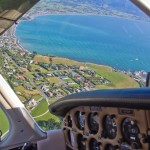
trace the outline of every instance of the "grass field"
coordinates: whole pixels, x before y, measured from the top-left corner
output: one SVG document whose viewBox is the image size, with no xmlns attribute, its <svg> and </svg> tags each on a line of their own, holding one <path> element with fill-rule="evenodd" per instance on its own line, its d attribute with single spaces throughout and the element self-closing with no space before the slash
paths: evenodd
<svg viewBox="0 0 150 150">
<path fill-rule="evenodd" d="M 0 107 L 0 130 L 1 130 L 3 134 L 9 129 L 9 123 L 5 114 Z"/>
<path fill-rule="evenodd" d="M 55 77 L 48 77 L 46 78 L 48 82 L 58 84 L 60 84 L 60 81 Z"/>
<path fill-rule="evenodd" d="M 86 66 L 90 68 L 95 69 L 106 71 L 110 71 L 111 73 L 112 69 L 112 68 L 108 66 L 100 65 L 90 63 L 86 63 Z"/>
<path fill-rule="evenodd" d="M 49 119 L 53 119 L 57 122 L 59 122 L 59 118 L 55 116 L 49 112 L 47 112 L 44 116 L 37 118 L 35 118 L 35 121 L 48 121 Z"/>
<path fill-rule="evenodd" d="M 53 63 L 56 64 L 60 64 L 75 65 L 84 65 L 84 63 L 75 61 L 70 59 L 58 57 L 53 57 Z M 48 56 L 36 55 L 34 58 L 34 60 L 39 62 L 48 63 L 49 64 L 50 63 L 49 58 Z"/>
<path fill-rule="evenodd" d="M 26 90 L 23 86 L 19 85 L 20 86 L 14 87 L 14 89 L 18 94 L 18 91 L 21 95 L 29 98 L 31 95 L 37 95 L 41 93 L 37 90 L 35 90 L 29 91 L 31 90 Z"/>
<path fill-rule="evenodd" d="M 39 105 L 38 105 L 32 110 L 31 115 L 34 117 L 40 115 L 44 113 L 48 110 L 48 105 L 46 100 L 45 99 L 41 101 Z"/>
<path fill-rule="evenodd" d="M 36 94 L 35 96 L 34 94 L 32 98 L 37 101 L 38 100 L 42 97 L 40 94 Z"/>
<path fill-rule="evenodd" d="M 123 74 L 123 73 L 111 71 L 113 70 L 111 68 L 106 66 L 106 67 L 96 65 L 92 64 L 93 65 L 89 64 L 88 66 L 92 68 L 90 69 L 93 69 L 98 75 L 102 76 L 107 79 L 112 83 L 104 86 L 101 86 L 101 88 L 134 88 L 139 87 L 139 84 L 133 79 L 127 75 Z"/>
<path fill-rule="evenodd" d="M 70 78 L 66 78 L 68 79 L 63 79 L 64 82 L 72 82 L 74 81 Z"/>
<path fill-rule="evenodd" d="M 32 110 L 31 115 L 34 117 L 39 116 L 43 114 L 47 111 L 48 111 L 48 104 L 46 100 L 44 100 L 46 99 L 42 100 L 40 104 Z M 47 113 L 43 116 L 42 117 L 38 117 L 35 119 L 36 121 L 41 120 L 47 120 L 51 118 L 53 118 L 56 122 L 60 120 L 55 116 L 51 114 L 49 112 Z M 55 101 L 49 101 L 49 103 L 53 103 Z"/>
<path fill-rule="evenodd" d="M 59 122 L 60 120 L 59 118 L 51 114 L 48 109 L 48 104 L 46 100 L 45 99 L 41 101 L 41 102 L 36 108 L 32 110 L 31 115 L 36 118 L 34 118 L 35 120 L 43 130 L 47 130 L 49 128 L 47 128 L 42 124 L 46 123 L 51 119 L 52 119 L 56 122 Z M 55 100 L 51 100 L 50 102 L 49 100 L 49 103 L 53 103 L 54 101 Z M 42 115 L 43 114 L 45 115 Z"/>
</svg>

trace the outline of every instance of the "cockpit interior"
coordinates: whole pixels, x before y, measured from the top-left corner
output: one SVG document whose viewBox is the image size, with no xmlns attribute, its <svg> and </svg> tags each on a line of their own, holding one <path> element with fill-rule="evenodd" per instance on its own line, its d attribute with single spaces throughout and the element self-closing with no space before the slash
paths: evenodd
<svg viewBox="0 0 150 150">
<path fill-rule="evenodd" d="M 150 96 L 149 79 L 150 73 L 147 76 L 147 87 L 141 88 L 115 89 L 108 89 L 88 91 L 69 95 L 60 99 L 48 106 L 49 112 L 57 116 L 62 120 L 61 129 L 43 131 L 32 117 L 28 111 L 14 92 L 4 77 L 0 76 L 0 106 L 8 118 L 10 128 L 7 135 L 3 136 L 0 130 L 0 150 L 72 150 L 150 150 Z M 3 34 L 12 24 L 16 23 L 19 18 L 34 5 L 37 3 L 37 0 L 5 0 L 8 2 L 4 10 L 1 6 L 2 1 L 0 0 L 0 34 Z M 148 15 L 150 15 L 150 9 L 149 0 L 131 0 L 136 5 Z"/>
</svg>

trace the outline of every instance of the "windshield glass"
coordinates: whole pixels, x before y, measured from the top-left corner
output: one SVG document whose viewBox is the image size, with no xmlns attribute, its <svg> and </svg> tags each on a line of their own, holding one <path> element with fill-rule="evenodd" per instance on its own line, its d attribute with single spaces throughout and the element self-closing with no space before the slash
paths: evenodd
<svg viewBox="0 0 150 150">
<path fill-rule="evenodd" d="M 78 0 L 42 0 L 20 19 L 17 25 L 15 25 L 8 31 L 0 37 L 0 72 L 10 85 L 20 99 L 29 111 L 33 117 L 44 130 L 60 128 L 61 119 L 49 113 L 48 106 L 52 103 L 65 96 L 76 93 L 94 90 L 118 88 L 137 88 L 145 86 L 146 76 L 149 70 L 150 58 L 149 47 L 150 49 L 150 18 L 147 16 L 133 4 L 128 0 L 86 0 L 82 1 Z"/>
</svg>

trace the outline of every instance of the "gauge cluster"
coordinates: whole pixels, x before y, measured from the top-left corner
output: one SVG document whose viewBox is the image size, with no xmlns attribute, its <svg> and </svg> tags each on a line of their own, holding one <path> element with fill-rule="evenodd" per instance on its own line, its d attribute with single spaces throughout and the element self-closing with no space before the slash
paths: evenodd
<svg viewBox="0 0 150 150">
<path fill-rule="evenodd" d="M 149 114 L 145 111 L 147 110 L 142 110 L 121 108 L 101 107 L 97 107 L 81 106 L 73 109 L 68 112 L 65 117 L 63 123 L 63 127 L 66 143 L 67 149 L 70 150 L 148 150 L 149 146 L 148 142 L 145 142 L 147 138 L 147 134 L 150 127 L 150 119 Z"/>
</svg>

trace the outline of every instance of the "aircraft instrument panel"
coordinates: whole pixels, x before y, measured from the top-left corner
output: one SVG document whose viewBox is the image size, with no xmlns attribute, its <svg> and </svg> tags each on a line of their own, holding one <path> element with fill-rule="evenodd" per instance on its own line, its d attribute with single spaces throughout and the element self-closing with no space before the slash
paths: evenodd
<svg viewBox="0 0 150 150">
<path fill-rule="evenodd" d="M 99 107 L 81 106 L 73 109 L 68 112 L 65 117 L 63 123 L 63 127 L 66 143 L 67 149 L 70 150 L 150 150 L 149 144 L 150 136 L 150 111 L 146 110 L 139 109 L 119 108 L 103 107 Z"/>
</svg>

